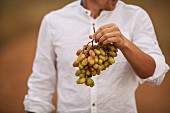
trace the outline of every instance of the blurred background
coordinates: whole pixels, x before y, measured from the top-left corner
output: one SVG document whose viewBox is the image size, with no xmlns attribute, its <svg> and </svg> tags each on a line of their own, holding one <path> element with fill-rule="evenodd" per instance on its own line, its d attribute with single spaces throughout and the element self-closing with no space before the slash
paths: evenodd
<svg viewBox="0 0 170 113">
<path fill-rule="evenodd" d="M 0 0 L 0 113 L 25 113 L 23 106 L 23 102 L 24 96 L 27 92 L 27 81 L 30 74 L 31 74 L 33 61 L 35 54 L 37 38 L 38 33 L 41 21 L 44 15 L 53 10 L 58 9 L 71 2 L 75 0 Z M 168 0 L 124 0 L 125 3 L 134 4 L 140 6 L 146 10 L 149 14 L 153 22 L 158 38 L 159 43 L 166 58 L 167 63 L 170 65 L 170 20 L 170 1 Z M 170 113 L 170 72 L 169 72 L 161 86 L 157 87 L 153 87 L 146 83 L 142 85 L 140 85 L 136 92 L 137 105 L 139 113 Z M 53 101 L 56 106 L 56 95 L 55 93 Z"/>
</svg>

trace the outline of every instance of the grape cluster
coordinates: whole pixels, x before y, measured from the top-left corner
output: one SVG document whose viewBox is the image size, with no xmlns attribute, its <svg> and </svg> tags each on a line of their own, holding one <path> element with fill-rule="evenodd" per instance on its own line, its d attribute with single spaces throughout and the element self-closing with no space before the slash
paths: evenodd
<svg viewBox="0 0 170 113">
<path fill-rule="evenodd" d="M 107 68 L 111 65 L 115 63 L 115 61 L 114 57 L 118 56 L 117 55 L 117 51 L 118 51 L 113 44 L 109 44 L 104 46 L 97 45 L 93 45 L 93 40 L 92 42 L 91 40 L 92 44 L 89 44 L 90 42 L 86 45 L 83 46 L 83 48 L 78 50 L 76 54 L 79 57 L 74 61 L 73 66 L 74 67 L 78 67 L 78 70 L 74 74 L 80 78 L 75 82 L 78 84 L 84 84 L 84 83 L 88 86 L 92 87 L 94 86 L 94 82 L 92 78 L 93 76 L 100 75 L 101 71 L 105 70 Z"/>
</svg>

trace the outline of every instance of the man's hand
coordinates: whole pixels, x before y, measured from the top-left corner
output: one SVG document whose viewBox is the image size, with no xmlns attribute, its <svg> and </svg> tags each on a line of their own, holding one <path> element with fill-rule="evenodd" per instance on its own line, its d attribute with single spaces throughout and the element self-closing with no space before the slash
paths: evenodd
<svg viewBox="0 0 170 113">
<path fill-rule="evenodd" d="M 145 79 L 152 76 L 156 67 L 156 64 L 153 58 L 147 54 L 146 54 L 142 51 L 134 44 L 126 38 L 123 36 L 118 27 L 114 24 L 108 24 L 99 28 L 95 34 L 90 36 L 90 38 L 93 38 L 97 43 L 98 41 L 100 45 L 101 44 L 105 45 L 110 43 L 114 43 L 115 46 L 120 49 L 123 54 L 127 60 L 130 64 L 133 69 L 140 78 Z"/>
<path fill-rule="evenodd" d="M 112 24 L 108 24 L 101 27 L 97 30 L 95 34 L 90 37 L 94 39 L 95 39 L 96 42 L 100 42 L 98 43 L 101 44 L 106 45 L 110 43 L 114 43 L 115 46 L 120 49 L 123 49 L 125 46 L 127 39 L 124 37 L 119 29 L 115 24 L 111 23 Z"/>
</svg>

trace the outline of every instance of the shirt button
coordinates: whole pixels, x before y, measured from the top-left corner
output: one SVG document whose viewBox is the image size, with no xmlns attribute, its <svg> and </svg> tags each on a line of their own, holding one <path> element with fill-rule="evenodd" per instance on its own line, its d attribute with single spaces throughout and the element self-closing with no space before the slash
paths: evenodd
<svg viewBox="0 0 170 113">
<path fill-rule="evenodd" d="M 87 14 L 88 14 L 88 11 L 84 12 Z"/>
<path fill-rule="evenodd" d="M 95 103 L 93 103 L 92 106 L 95 106 Z"/>
</svg>

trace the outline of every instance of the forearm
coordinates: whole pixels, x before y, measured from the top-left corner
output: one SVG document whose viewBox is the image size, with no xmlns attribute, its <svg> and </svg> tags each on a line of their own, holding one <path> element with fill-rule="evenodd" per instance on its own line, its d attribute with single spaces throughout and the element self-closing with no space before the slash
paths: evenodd
<svg viewBox="0 0 170 113">
<path fill-rule="evenodd" d="M 149 77 L 153 75 L 156 67 L 156 64 L 153 58 L 150 56 L 146 54 L 142 51 L 134 44 L 130 41 L 123 35 L 119 29 L 115 24 L 111 23 L 112 24 L 109 24 L 102 26 L 97 30 L 93 36 L 90 36 L 95 39 L 95 41 L 100 43 L 101 44 L 106 45 L 110 43 L 114 43 L 115 46 L 122 51 L 122 52 L 130 64 L 133 69 L 139 77 L 144 79 Z"/>
<path fill-rule="evenodd" d="M 134 44 L 128 40 L 126 38 L 126 43 L 124 47 L 122 48 L 121 49 L 121 50 L 125 57 L 128 61 L 131 66 L 135 72 L 140 78 L 145 79 L 152 76 L 155 70 L 156 66 L 156 64 L 153 58 L 147 54 L 146 54 L 142 51 Z"/>
</svg>

